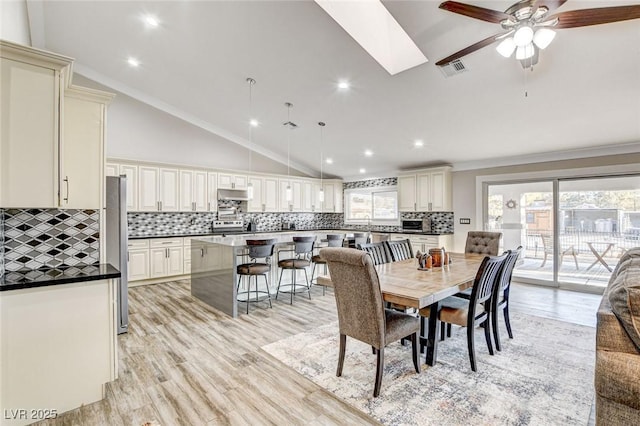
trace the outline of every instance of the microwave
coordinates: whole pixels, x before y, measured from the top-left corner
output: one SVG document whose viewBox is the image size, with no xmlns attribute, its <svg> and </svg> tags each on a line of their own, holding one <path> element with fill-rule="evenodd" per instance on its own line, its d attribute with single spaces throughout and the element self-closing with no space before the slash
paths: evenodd
<svg viewBox="0 0 640 426">
<path fill-rule="evenodd" d="M 431 232 L 431 220 L 427 218 L 423 219 L 412 219 L 402 220 L 402 231 L 404 232 L 427 233 Z"/>
</svg>

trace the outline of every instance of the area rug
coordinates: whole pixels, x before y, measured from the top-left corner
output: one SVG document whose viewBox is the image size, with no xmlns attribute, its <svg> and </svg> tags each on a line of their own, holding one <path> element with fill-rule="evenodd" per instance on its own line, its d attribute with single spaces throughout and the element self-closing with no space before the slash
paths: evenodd
<svg viewBox="0 0 640 426">
<path fill-rule="evenodd" d="M 262 349 L 346 402 L 385 424 L 396 425 L 587 425 L 593 397 L 595 328 L 542 318 L 511 313 L 515 339 L 509 339 L 503 331 L 502 351 L 489 356 L 482 329 L 476 330 L 476 351 L 478 372 L 471 372 L 466 343 L 466 329 L 454 327 L 452 337 L 439 344 L 437 365 L 428 368 L 422 355 L 422 373 L 416 375 L 411 358 L 410 343 L 405 347 L 395 342 L 385 349 L 385 365 L 381 393 L 378 398 L 372 398 L 376 359 L 369 346 L 348 338 L 345 362 L 342 377 L 335 376 L 339 344 L 337 322 L 266 345 Z"/>
</svg>

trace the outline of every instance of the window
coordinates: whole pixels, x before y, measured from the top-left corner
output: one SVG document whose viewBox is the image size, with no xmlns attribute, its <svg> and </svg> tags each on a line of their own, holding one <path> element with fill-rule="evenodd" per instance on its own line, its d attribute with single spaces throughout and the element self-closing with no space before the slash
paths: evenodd
<svg viewBox="0 0 640 426">
<path fill-rule="evenodd" d="M 366 223 L 386 225 L 395 225 L 399 224 L 399 219 L 397 193 L 396 187 L 383 187 L 381 188 L 362 188 L 349 190 L 345 191 L 345 205 L 346 209 L 345 220 L 346 223 Z"/>
</svg>

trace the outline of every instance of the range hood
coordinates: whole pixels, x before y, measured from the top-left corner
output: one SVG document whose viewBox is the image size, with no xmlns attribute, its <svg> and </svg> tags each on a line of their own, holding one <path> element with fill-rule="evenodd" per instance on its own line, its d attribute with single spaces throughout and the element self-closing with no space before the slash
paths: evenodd
<svg viewBox="0 0 640 426">
<path fill-rule="evenodd" d="M 223 201 L 249 201 L 248 190 L 223 189 L 218 189 L 218 200 Z"/>
</svg>

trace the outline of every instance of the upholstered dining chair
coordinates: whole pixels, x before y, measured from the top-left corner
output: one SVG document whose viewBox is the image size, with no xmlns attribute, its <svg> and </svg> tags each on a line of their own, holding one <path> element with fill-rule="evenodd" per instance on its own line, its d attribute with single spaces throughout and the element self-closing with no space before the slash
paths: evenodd
<svg viewBox="0 0 640 426">
<path fill-rule="evenodd" d="M 384 362 L 384 348 L 388 344 L 406 337 L 411 339 L 413 364 L 416 372 L 420 374 L 419 352 L 418 345 L 420 322 L 418 318 L 404 313 L 383 308 L 383 300 L 378 276 L 371 257 L 364 251 L 348 248 L 322 248 L 319 254 L 327 261 L 331 275 L 337 307 L 340 338 L 339 358 L 336 375 L 341 377 L 344 364 L 347 336 L 371 345 L 377 352 L 377 364 L 373 396 L 377 397 L 380 392 Z"/>
<path fill-rule="evenodd" d="M 505 325 L 510 339 L 513 339 L 513 335 L 510 322 L 509 313 L 509 301 L 510 287 L 513 270 L 518 259 L 523 249 L 521 245 L 515 250 L 508 250 L 507 257 L 502 268 L 492 295 L 490 306 L 491 312 L 491 321 L 494 340 L 497 350 L 501 351 L 498 322 L 499 312 L 503 310 Z"/>
<path fill-rule="evenodd" d="M 384 242 L 387 246 L 388 251 L 391 256 L 391 260 L 394 262 L 413 258 L 413 252 L 411 244 L 409 239 L 403 239 L 405 240 L 391 241 L 386 241 Z"/>
<path fill-rule="evenodd" d="M 237 296 L 246 295 L 246 299 L 238 299 L 236 300 L 246 302 L 246 313 L 249 314 L 249 304 L 261 301 L 259 297 L 260 294 L 267 294 L 266 298 L 269 302 L 269 306 L 272 307 L 269 287 L 268 276 L 271 270 L 271 263 L 270 259 L 273 255 L 276 239 L 266 239 L 264 240 L 246 240 L 246 244 L 248 248 L 248 255 L 251 260 L 251 262 L 238 265 L 236 271 L 238 276 L 237 291 Z M 248 283 L 247 290 L 243 292 L 239 292 L 239 287 L 243 276 L 248 276 Z M 264 276 L 266 289 L 258 291 L 258 275 Z M 254 292 L 255 298 L 251 300 L 251 277 L 255 277 L 255 288 Z"/>
<path fill-rule="evenodd" d="M 278 265 L 281 269 L 276 296 L 276 300 L 280 292 L 281 286 L 290 287 L 290 304 L 293 304 L 293 297 L 296 292 L 296 288 L 300 286 L 305 286 L 311 300 L 310 283 L 307 274 L 307 267 L 310 266 L 313 249 L 316 238 L 315 236 L 300 236 L 298 237 L 293 237 L 294 249 L 294 258 L 279 260 Z M 282 284 L 282 278 L 284 270 L 292 270 L 292 282 L 289 284 Z M 296 283 L 296 275 L 297 270 L 304 270 L 306 285 Z"/>
<path fill-rule="evenodd" d="M 491 340 L 490 313 L 490 305 L 492 293 L 507 255 L 497 256 L 488 256 L 484 258 L 479 268 L 473 283 L 471 298 L 468 300 L 453 296 L 443 299 L 440 303 L 439 320 L 445 323 L 467 327 L 467 343 L 471 368 L 473 372 L 477 371 L 477 365 L 475 357 L 474 332 L 477 326 L 482 324 L 489 353 L 493 355 L 493 348 Z M 419 312 L 422 317 L 428 318 L 430 314 L 430 307 L 422 308 Z"/>
<path fill-rule="evenodd" d="M 502 236 L 502 232 L 473 231 L 469 231 L 467 237 L 465 248 L 465 253 L 478 254 L 493 256 L 498 255 L 500 240 Z"/>
<path fill-rule="evenodd" d="M 364 251 L 370 254 L 372 258 L 374 265 L 377 265 L 391 262 L 392 260 L 388 247 L 385 242 L 377 242 L 379 243 L 358 244 L 357 249 Z"/>
<path fill-rule="evenodd" d="M 325 276 L 327 273 L 327 265 L 326 261 L 320 254 L 312 255 L 312 264 L 313 262 L 311 277 L 311 283 L 319 286 L 318 281 L 314 282 L 315 271 L 317 265 L 323 265 Z M 327 234 L 327 247 L 342 247 L 344 243 L 345 234 Z M 326 290 L 326 286 L 323 285 L 323 295 L 325 295 Z"/>
</svg>

